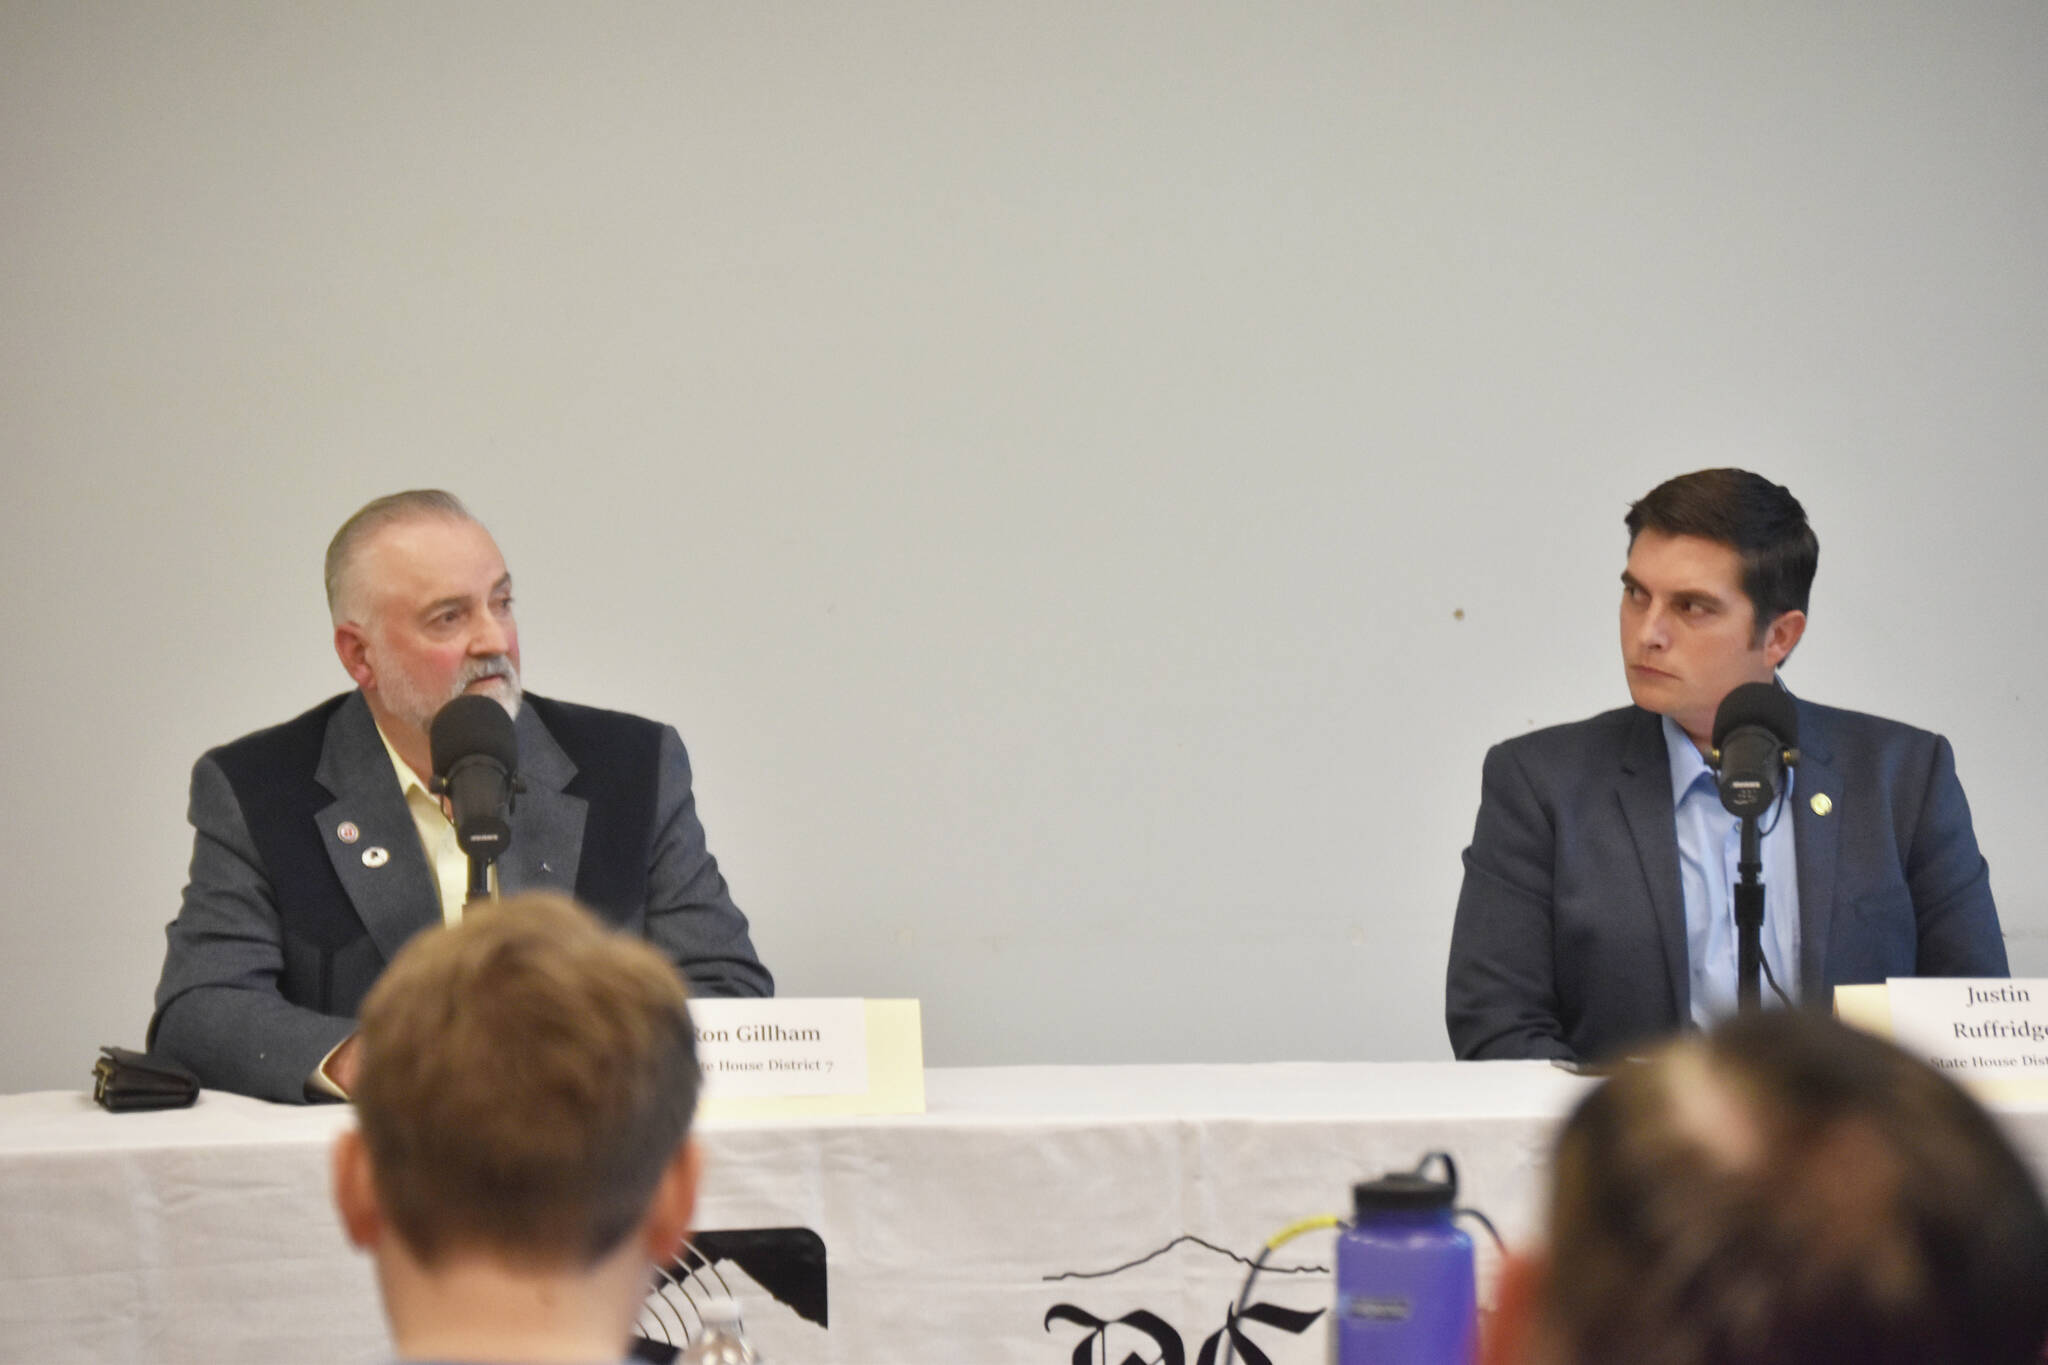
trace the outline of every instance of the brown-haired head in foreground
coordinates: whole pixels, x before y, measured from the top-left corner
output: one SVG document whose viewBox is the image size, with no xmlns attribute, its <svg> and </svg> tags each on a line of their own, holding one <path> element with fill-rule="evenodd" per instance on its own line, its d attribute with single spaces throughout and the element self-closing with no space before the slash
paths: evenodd
<svg viewBox="0 0 2048 1365">
<path fill-rule="evenodd" d="M 1549 1254 L 1533 1309 L 1556 1358 L 1578 1365 L 1798 1365 L 1837 1360 L 1866 1365 L 2001 1365 L 2037 1361 L 2048 1333 L 2048 1212 L 2026 1166 L 1983 1109 L 1948 1080 L 1891 1045 L 1807 1009 L 1741 1016 L 1706 1037 L 1686 1038 L 1605 1083 L 1569 1119 L 1557 1151 Z"/>
<path fill-rule="evenodd" d="M 470 912 L 459 926 L 422 933 L 399 954 L 371 992 L 360 1015 L 361 1073 L 353 1098 L 383 1211 L 415 1257 L 430 1268 L 455 1251 L 535 1268 L 586 1267 L 611 1252 L 641 1220 L 665 1167 L 687 1137 L 700 1081 L 685 989 L 675 969 L 646 942 L 608 929 L 565 897 L 535 892 Z"/>
</svg>

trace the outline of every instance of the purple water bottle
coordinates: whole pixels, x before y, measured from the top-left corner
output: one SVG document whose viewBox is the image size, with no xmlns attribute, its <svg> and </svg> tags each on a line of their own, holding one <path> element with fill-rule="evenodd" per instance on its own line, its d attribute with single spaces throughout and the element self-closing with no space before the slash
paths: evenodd
<svg viewBox="0 0 2048 1365">
<path fill-rule="evenodd" d="M 1354 1186 L 1354 1224 L 1338 1238 L 1336 1253 L 1336 1300 L 1333 1358 L 1335 1365 L 1471 1365 L 1476 1353 L 1476 1296 L 1473 1240 L 1453 1223 L 1457 1186 L 1456 1169 L 1448 1154 L 1432 1153 L 1412 1172 L 1397 1172 Z M 1427 1173 L 1432 1162 L 1441 1162 L 1445 1179 L 1432 1179 Z"/>
</svg>

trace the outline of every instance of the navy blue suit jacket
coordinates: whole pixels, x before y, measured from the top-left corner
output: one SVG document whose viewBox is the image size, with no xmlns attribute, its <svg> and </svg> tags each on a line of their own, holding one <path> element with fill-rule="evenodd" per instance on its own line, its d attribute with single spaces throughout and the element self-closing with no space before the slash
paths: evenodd
<svg viewBox="0 0 2048 1365">
<path fill-rule="evenodd" d="M 1448 966 L 1446 1023 L 1457 1057 L 1605 1059 L 1687 1025 L 1691 1017 L 1687 940 L 1667 750 L 1658 715 L 1629 707 L 1507 740 L 1487 753 L 1474 838 L 1467 850 Z M 1825 1007 L 1835 986 L 1903 976 L 2006 976 L 2009 968 L 1988 878 L 1949 744 L 1940 736 L 1880 718 L 1799 701 L 1797 798 L 1789 807 L 1795 838 L 1801 923 L 1800 987 L 1804 1001 Z"/>
</svg>

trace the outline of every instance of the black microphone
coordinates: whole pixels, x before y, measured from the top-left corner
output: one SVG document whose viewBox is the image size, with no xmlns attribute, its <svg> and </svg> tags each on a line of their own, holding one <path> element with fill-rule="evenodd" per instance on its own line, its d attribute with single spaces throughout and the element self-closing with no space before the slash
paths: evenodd
<svg viewBox="0 0 2048 1365">
<path fill-rule="evenodd" d="M 1727 811 L 1739 817 L 1759 817 L 1772 805 L 1783 786 L 1785 769 L 1797 763 L 1797 714 L 1791 696 L 1772 683 L 1745 683 L 1729 692 L 1718 708 L 1712 732 L 1713 756 L 1721 801 Z"/>
<path fill-rule="evenodd" d="M 430 740 L 434 772 L 432 790 L 448 795 L 459 843 L 474 863 L 494 861 L 508 846 L 511 832 L 508 818 L 517 784 L 517 745 L 513 721 L 502 705 L 488 696 L 465 693 L 448 702 L 431 721 Z"/>
</svg>

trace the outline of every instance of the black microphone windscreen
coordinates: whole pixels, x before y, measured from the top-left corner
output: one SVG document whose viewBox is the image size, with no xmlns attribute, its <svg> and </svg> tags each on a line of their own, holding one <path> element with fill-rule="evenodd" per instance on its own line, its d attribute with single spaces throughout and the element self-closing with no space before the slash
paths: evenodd
<svg viewBox="0 0 2048 1365">
<path fill-rule="evenodd" d="M 481 756 L 497 761 L 509 774 L 517 768 L 517 741 L 512 719 L 501 704 L 485 695 L 466 693 L 453 698 L 435 715 L 430 728 L 430 743 L 435 777 L 446 777 L 455 764 L 466 757 Z"/>
<path fill-rule="evenodd" d="M 1719 748 L 1730 733 L 1745 726 L 1757 726 L 1767 731 L 1785 748 L 1797 748 L 1797 711 L 1790 694 L 1773 684 L 1757 682 L 1740 685 L 1728 693 L 1717 710 L 1712 731 L 1712 746 Z"/>
</svg>

